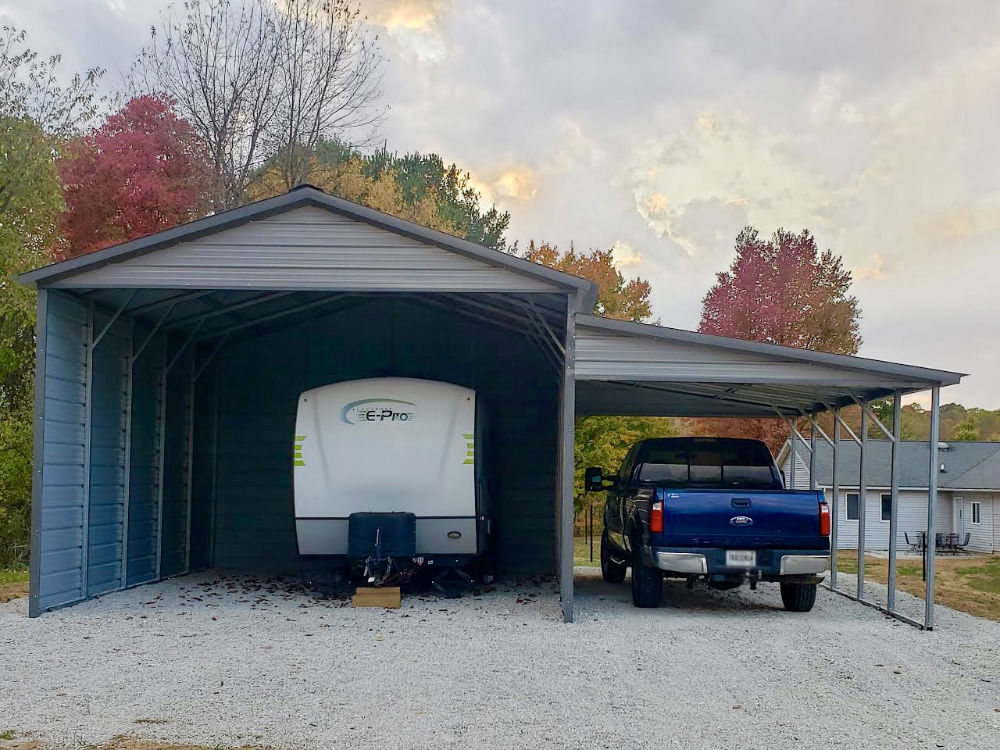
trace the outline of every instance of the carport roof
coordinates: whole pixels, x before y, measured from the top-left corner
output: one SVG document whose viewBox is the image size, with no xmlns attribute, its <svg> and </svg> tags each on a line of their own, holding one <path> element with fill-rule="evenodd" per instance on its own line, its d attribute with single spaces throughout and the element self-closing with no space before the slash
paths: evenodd
<svg viewBox="0 0 1000 750">
<path fill-rule="evenodd" d="M 579 292 L 584 295 L 584 307 L 588 309 L 593 306 L 596 295 L 596 283 L 436 230 L 330 195 L 311 185 L 301 185 L 283 194 L 219 213 L 167 230 L 23 273 L 17 278 L 25 285 L 49 285 L 96 268 L 121 262 L 191 240 L 306 206 L 314 206 L 381 229 L 456 253 L 483 263 L 544 282 L 553 288 Z"/>
<path fill-rule="evenodd" d="M 959 383 L 963 374 L 864 358 L 820 352 L 716 336 L 665 327 L 611 320 L 587 315 L 577 315 L 575 367 L 577 413 L 582 414 L 761 417 L 803 414 L 889 396 L 896 392 L 907 393 Z"/>
</svg>

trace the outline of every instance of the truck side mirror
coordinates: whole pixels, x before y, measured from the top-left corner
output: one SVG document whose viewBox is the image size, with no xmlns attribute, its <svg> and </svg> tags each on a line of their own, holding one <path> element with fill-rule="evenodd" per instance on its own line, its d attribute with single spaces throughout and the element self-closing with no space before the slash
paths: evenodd
<svg viewBox="0 0 1000 750">
<path fill-rule="evenodd" d="M 605 489 L 602 469 L 598 467 L 590 467 L 585 470 L 585 492 L 599 492 Z"/>
<path fill-rule="evenodd" d="M 787 480 L 785 475 L 785 471 L 782 469 L 783 470 L 779 470 L 780 476 L 781 474 L 781 480 L 783 487 L 787 487 Z"/>
</svg>

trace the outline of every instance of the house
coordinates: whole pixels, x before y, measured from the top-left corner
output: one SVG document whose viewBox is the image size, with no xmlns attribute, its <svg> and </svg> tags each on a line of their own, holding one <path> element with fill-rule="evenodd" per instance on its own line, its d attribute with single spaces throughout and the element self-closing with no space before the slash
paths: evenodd
<svg viewBox="0 0 1000 750">
<path fill-rule="evenodd" d="M 935 521 L 937 533 L 958 533 L 962 539 L 969 533 L 968 550 L 989 553 L 1000 551 L 1000 442 L 941 442 L 939 446 L 939 471 Z M 899 463 L 898 549 L 906 549 L 905 533 L 913 540 L 915 533 L 926 529 L 929 455 L 929 443 L 925 441 L 901 441 Z M 866 549 L 889 549 L 889 536 L 891 443 L 886 440 L 869 440 L 867 445 L 865 527 Z M 837 505 L 839 549 L 857 548 L 859 505 L 859 446 L 851 440 L 840 442 L 838 469 L 840 496 Z M 816 440 L 816 484 L 832 502 L 832 447 L 824 441 Z M 810 485 L 808 445 L 798 440 L 795 455 L 794 488 L 807 490 Z M 790 444 L 787 440 L 776 459 L 789 485 L 793 486 Z"/>
</svg>

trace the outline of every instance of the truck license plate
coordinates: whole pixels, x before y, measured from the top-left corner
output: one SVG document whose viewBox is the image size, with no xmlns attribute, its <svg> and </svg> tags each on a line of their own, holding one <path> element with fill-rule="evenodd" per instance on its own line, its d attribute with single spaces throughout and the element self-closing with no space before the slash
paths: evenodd
<svg viewBox="0 0 1000 750">
<path fill-rule="evenodd" d="M 756 563 L 756 552 L 752 550 L 726 550 L 726 567 L 753 567 Z"/>
</svg>

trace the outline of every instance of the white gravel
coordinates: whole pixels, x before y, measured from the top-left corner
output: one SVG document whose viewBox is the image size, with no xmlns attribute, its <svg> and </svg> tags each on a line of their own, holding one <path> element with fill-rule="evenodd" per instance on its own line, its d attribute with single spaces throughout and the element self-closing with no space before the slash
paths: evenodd
<svg viewBox="0 0 1000 750">
<path fill-rule="evenodd" d="M 47 747 L 73 747 L 105 741 L 117 734 L 209 745 L 265 744 L 280 748 L 512 748 L 516 747 L 633 748 L 1000 748 L 1000 625 L 939 607 L 939 630 L 923 633 L 821 589 L 816 609 L 806 615 L 783 612 L 774 585 L 725 593 L 669 587 L 672 605 L 656 610 L 633 609 L 626 585 L 604 585 L 591 569 L 579 569 L 577 583 L 577 624 L 562 625 L 553 584 L 528 581 L 462 600 L 407 598 L 401 611 L 359 610 L 272 582 L 202 573 L 114 595 L 28 620 L 25 599 L 0 606 L 0 729 L 38 737 Z"/>
</svg>

